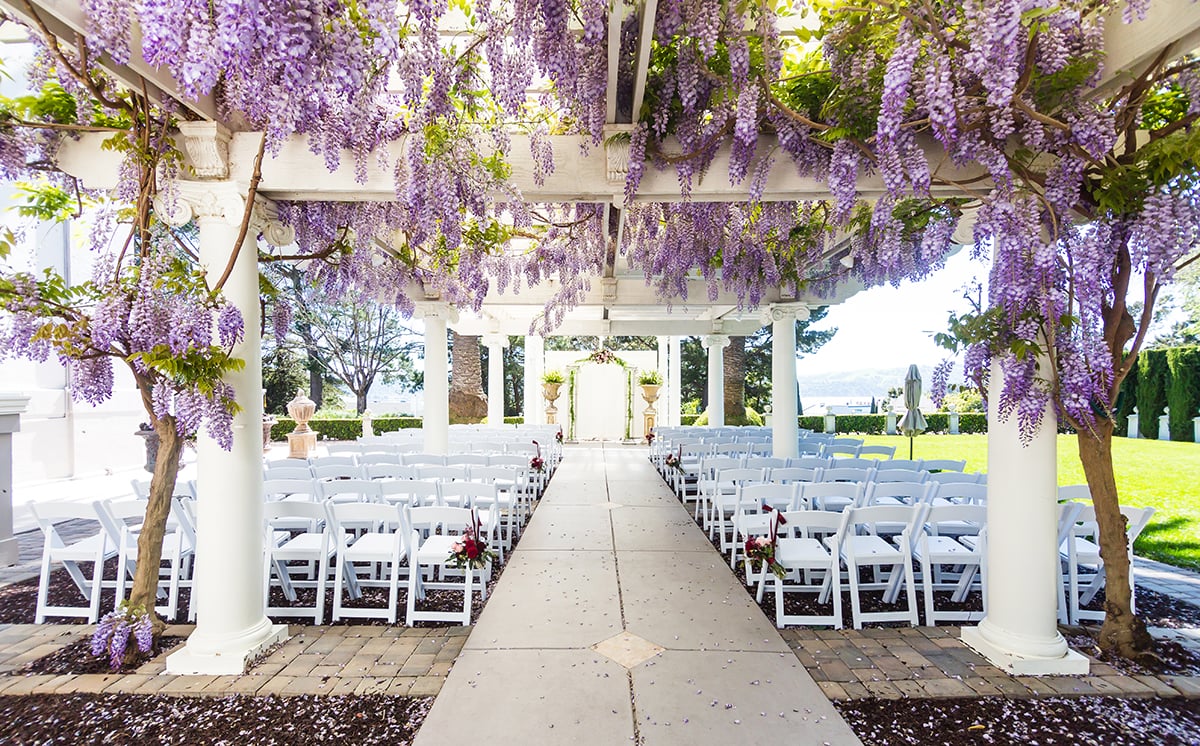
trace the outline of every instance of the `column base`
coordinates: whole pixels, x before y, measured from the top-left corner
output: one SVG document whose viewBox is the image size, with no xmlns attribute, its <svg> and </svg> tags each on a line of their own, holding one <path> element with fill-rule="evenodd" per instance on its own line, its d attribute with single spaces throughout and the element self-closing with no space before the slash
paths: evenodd
<svg viewBox="0 0 1200 746">
<path fill-rule="evenodd" d="M 194 647 L 190 638 L 183 649 L 168 656 L 166 662 L 166 672 L 170 674 L 187 675 L 245 675 L 249 663 L 258 657 L 268 648 L 288 638 L 288 626 L 268 623 L 261 628 L 255 629 L 252 633 L 222 645 L 211 640 Z"/>
<path fill-rule="evenodd" d="M 17 539 L 14 537 L 8 537 L 0 540 L 0 567 L 5 567 L 17 564 L 19 560 L 19 548 Z"/>
<path fill-rule="evenodd" d="M 962 628 L 960 639 L 967 645 L 997 667 L 1009 674 L 1037 676 L 1048 675 L 1085 675 L 1089 673 L 1090 663 L 1088 658 L 1064 645 L 1065 653 L 1057 656 L 1038 656 L 1018 653 L 1005 647 L 989 637 L 979 626 Z"/>
</svg>

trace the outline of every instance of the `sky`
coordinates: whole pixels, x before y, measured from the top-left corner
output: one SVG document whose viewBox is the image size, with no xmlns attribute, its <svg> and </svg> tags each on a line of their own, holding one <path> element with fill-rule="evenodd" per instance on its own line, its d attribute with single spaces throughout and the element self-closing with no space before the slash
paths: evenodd
<svg viewBox="0 0 1200 746">
<path fill-rule="evenodd" d="M 905 281 L 898 288 L 887 285 L 860 292 L 843 303 L 830 307 L 828 315 L 815 329 L 838 328 L 836 335 L 816 353 L 802 358 L 799 365 L 807 374 L 877 368 L 894 368 L 916 363 L 924 369 L 951 355 L 948 351 L 937 346 L 932 339 L 933 333 L 946 331 L 950 311 L 964 312 L 970 308 L 962 296 L 961 288 L 976 279 L 985 280 L 988 270 L 987 263 L 970 258 L 970 248 L 964 248 L 948 260 L 945 267 L 919 283 Z"/>
</svg>

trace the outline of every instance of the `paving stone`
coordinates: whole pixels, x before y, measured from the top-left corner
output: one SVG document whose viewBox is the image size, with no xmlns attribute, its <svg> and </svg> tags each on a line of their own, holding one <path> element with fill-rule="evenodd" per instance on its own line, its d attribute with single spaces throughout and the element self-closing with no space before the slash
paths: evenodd
<svg viewBox="0 0 1200 746">
<path fill-rule="evenodd" d="M 864 682 L 867 689 L 873 696 L 889 700 L 902 698 L 905 695 L 896 687 L 892 683 L 883 681 L 877 682 Z"/>
<path fill-rule="evenodd" d="M 418 677 L 408 676 L 399 676 L 393 678 L 387 692 L 391 696 L 408 696 L 411 689 L 418 679 Z"/>
<path fill-rule="evenodd" d="M 222 696 L 232 694 L 254 695 L 270 680 L 263 677 L 246 675 L 238 676 L 215 676 L 202 693 L 206 695 Z"/>
<path fill-rule="evenodd" d="M 841 684 L 836 682 L 822 681 L 817 684 L 828 698 L 835 701 L 849 699 L 849 696 Z"/>
<path fill-rule="evenodd" d="M 385 694 L 392 682 L 392 678 L 362 678 L 359 682 L 354 691 L 355 695 L 368 695 Z"/>
<path fill-rule="evenodd" d="M 268 695 L 281 695 L 286 688 L 291 685 L 296 677 L 278 675 L 270 678 L 258 689 L 257 693 L 259 696 Z"/>
<path fill-rule="evenodd" d="M 1190 676 L 1170 676 L 1164 677 L 1164 681 L 1183 695 L 1190 698 L 1195 698 L 1200 697 L 1200 677 Z"/>
<path fill-rule="evenodd" d="M 409 696 L 417 697 L 428 696 L 436 696 L 441 690 L 445 682 L 445 678 L 434 676 L 420 676 L 413 684 L 409 692 Z"/>
<path fill-rule="evenodd" d="M 215 676 L 174 676 L 159 689 L 159 693 L 167 695 L 180 696 L 198 696 L 219 677 Z"/>
<path fill-rule="evenodd" d="M 1178 696 L 1179 693 L 1173 688 L 1156 677 L 1147 675 L 1138 675 L 1133 677 L 1138 681 L 1146 685 L 1152 689 L 1156 696 L 1167 697 Z"/>
<path fill-rule="evenodd" d="M 148 685 L 153 681 L 157 680 L 157 677 L 134 674 L 121 675 L 105 689 L 103 693 L 131 693 L 141 691 L 143 687 Z M 4 694 L 10 693 L 7 689 Z"/>
<path fill-rule="evenodd" d="M 922 682 L 922 687 L 930 697 L 937 698 L 969 697 L 974 694 L 973 690 L 962 681 L 954 679 L 932 679 Z"/>
</svg>

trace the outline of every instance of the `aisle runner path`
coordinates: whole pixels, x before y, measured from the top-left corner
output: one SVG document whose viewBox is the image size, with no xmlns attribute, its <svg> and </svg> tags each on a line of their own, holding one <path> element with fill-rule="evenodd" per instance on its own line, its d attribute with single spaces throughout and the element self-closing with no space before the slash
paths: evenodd
<svg viewBox="0 0 1200 746">
<path fill-rule="evenodd" d="M 608 445 L 570 449 L 418 735 L 416 746 L 443 746 L 483 739 L 499 744 L 587 746 L 601 744 L 857 744 L 856 738 L 667 487 L 652 469 L 642 448 Z"/>
</svg>

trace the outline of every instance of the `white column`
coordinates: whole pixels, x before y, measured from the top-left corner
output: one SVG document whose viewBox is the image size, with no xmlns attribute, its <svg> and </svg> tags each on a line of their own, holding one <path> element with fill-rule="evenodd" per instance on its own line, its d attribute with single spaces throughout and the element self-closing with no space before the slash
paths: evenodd
<svg viewBox="0 0 1200 746">
<path fill-rule="evenodd" d="M 1018 675 L 1087 674 L 1088 659 L 1070 650 L 1057 628 L 1058 577 L 1056 416 L 1052 407 L 1047 407 L 1040 425 L 1029 442 L 1021 442 L 1016 413 L 1003 420 L 998 412 L 1004 375 L 998 363 L 992 365 L 988 399 L 989 405 L 987 519 L 987 614 L 977 627 L 963 627 L 961 639 L 1001 669 Z"/>
<path fill-rule="evenodd" d="M 15 565 L 19 560 L 19 547 L 13 532 L 13 468 L 12 435 L 20 430 L 20 415 L 26 410 L 30 397 L 23 394 L 4 392 L 0 394 L 0 567 Z"/>
<path fill-rule="evenodd" d="M 776 305 L 771 308 L 770 315 L 772 326 L 772 425 L 773 455 L 780 458 L 793 458 L 798 456 L 798 419 L 795 322 L 798 316 L 807 319 L 808 311 L 806 306 L 792 306 Z"/>
<path fill-rule="evenodd" d="M 673 426 L 679 426 L 681 422 L 681 344 L 682 338 L 678 336 L 671 336 L 668 343 L 668 381 L 667 424 Z"/>
<path fill-rule="evenodd" d="M 167 671 L 174 674 L 243 674 L 249 661 L 288 634 L 286 625 L 273 625 L 265 615 L 262 576 L 263 541 L 261 356 L 257 226 L 250 226 L 223 291 L 225 299 L 237 307 L 244 318 L 245 339 L 233 348 L 233 355 L 246 363 L 241 370 L 230 372 L 223 378 L 233 389 L 241 409 L 233 418 L 232 447 L 228 452 L 202 430 L 197 437 L 198 468 L 197 491 L 197 544 L 192 592 L 198 621 L 184 648 L 168 657 Z M 182 184 L 178 210 L 194 211 L 199 227 L 199 258 L 211 284 L 223 274 L 236 242 L 245 204 L 240 188 L 233 182 L 191 182 Z M 172 219 L 185 217 L 177 212 Z"/>
<path fill-rule="evenodd" d="M 524 400 L 523 405 L 525 424 L 537 425 L 544 424 L 545 417 L 542 390 L 542 377 L 544 373 L 544 338 L 540 336 L 526 335 L 525 340 Z"/>
<path fill-rule="evenodd" d="M 424 410 L 422 424 L 424 440 L 424 450 L 429 453 L 445 454 L 448 449 L 449 410 L 448 355 L 447 333 L 448 323 L 454 319 L 453 309 L 442 303 L 418 303 L 418 311 L 425 321 L 424 351 Z"/>
<path fill-rule="evenodd" d="M 504 349 L 508 344 L 508 337 L 497 333 L 483 335 L 482 341 L 488 350 L 488 412 L 487 416 L 489 427 L 503 427 L 504 420 Z"/>
<path fill-rule="evenodd" d="M 720 334 L 713 334 L 704 337 L 704 346 L 708 351 L 708 403 L 709 425 L 719 427 L 724 425 L 724 382 L 723 349 L 729 345 L 730 341 L 728 336 Z"/>
</svg>

